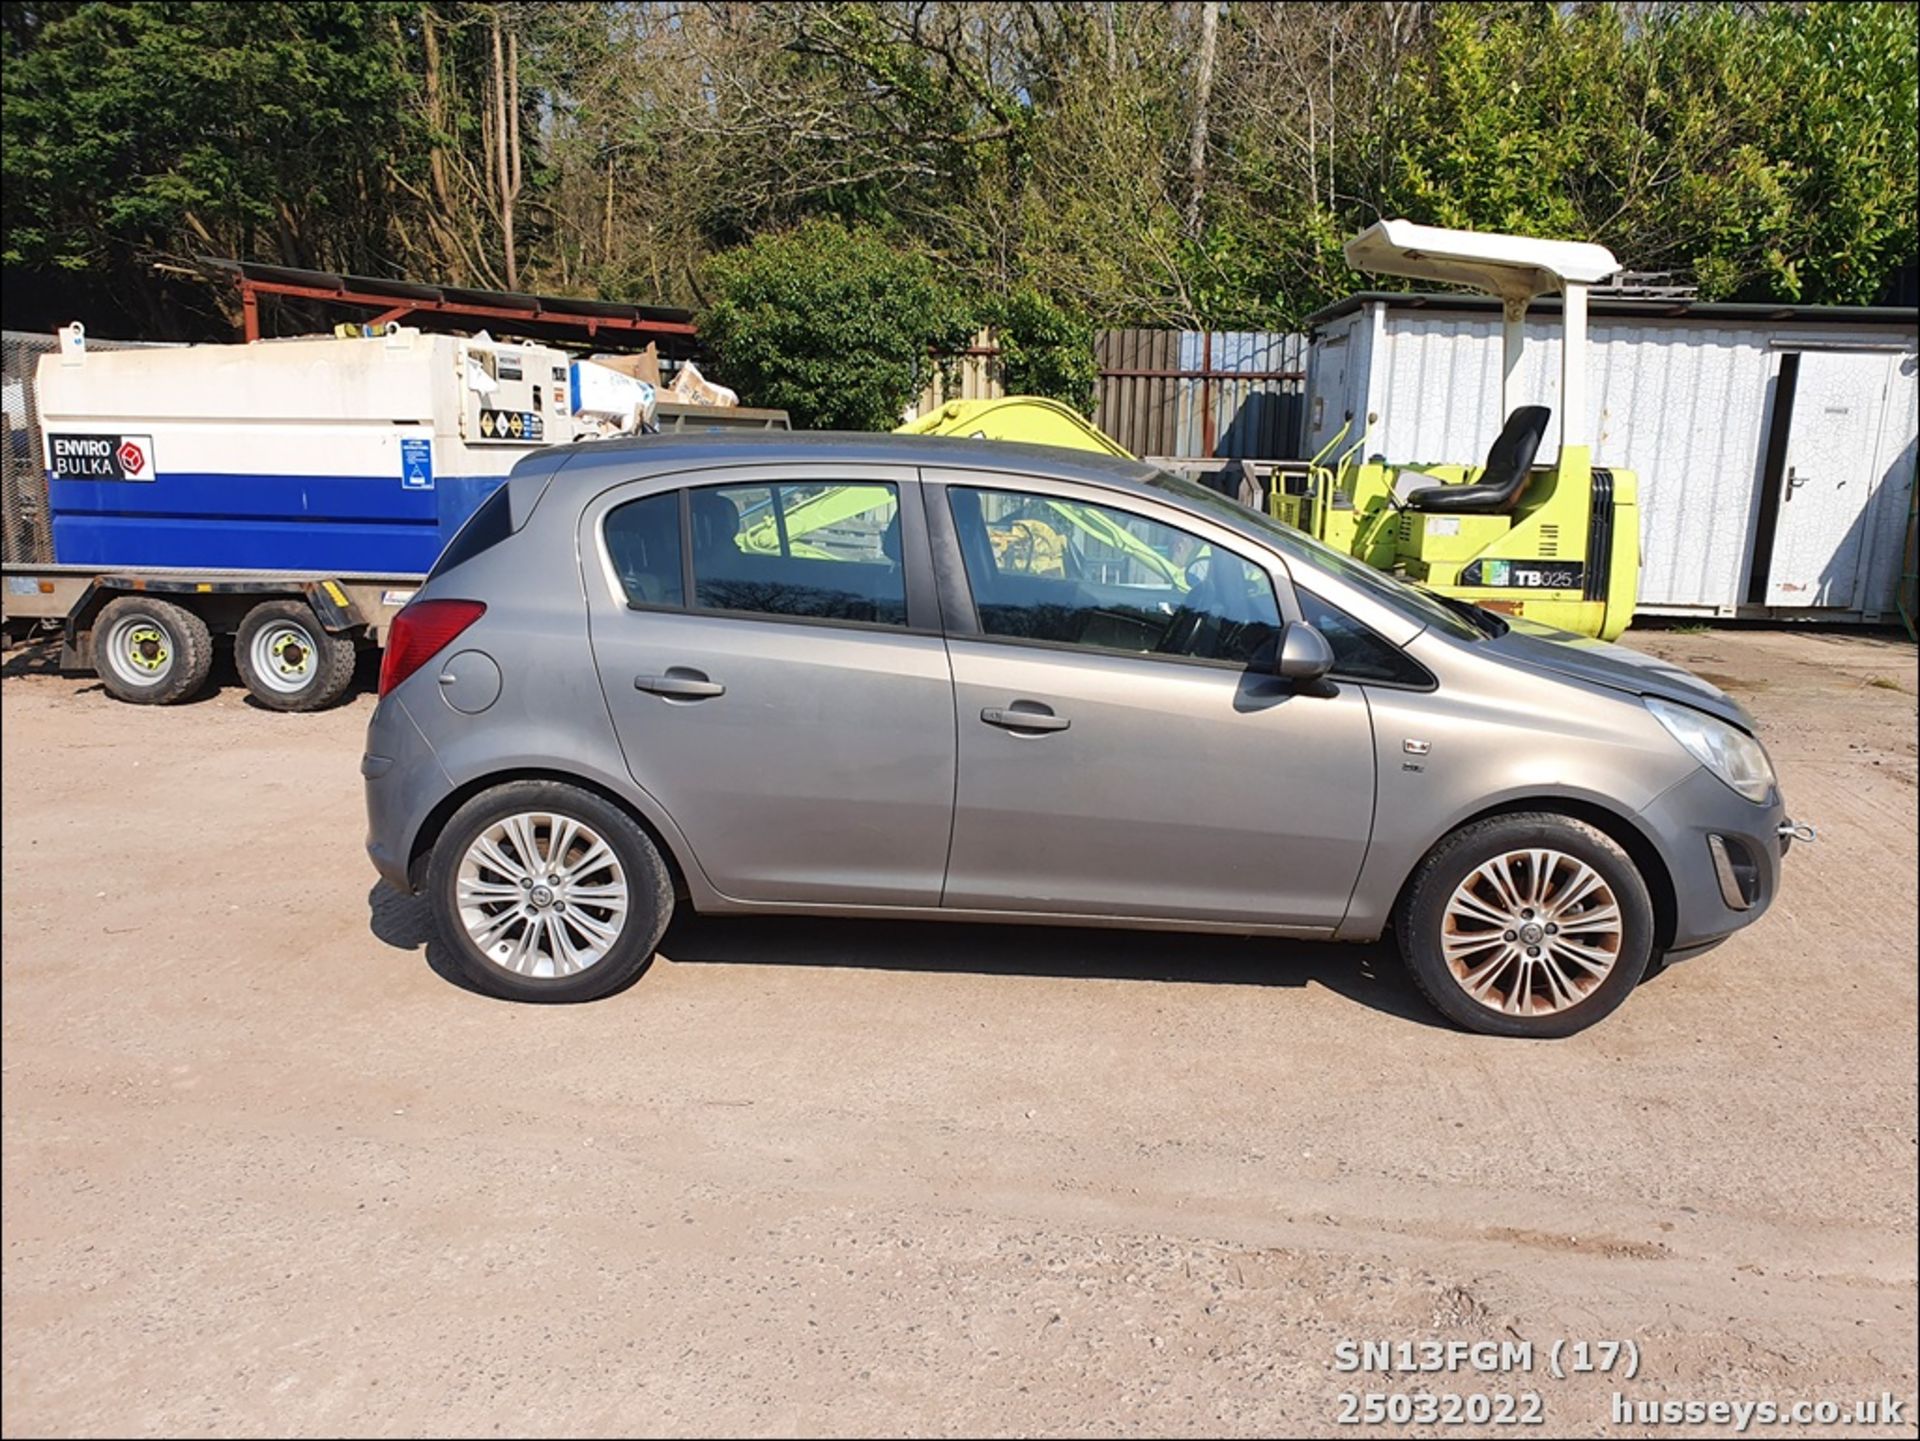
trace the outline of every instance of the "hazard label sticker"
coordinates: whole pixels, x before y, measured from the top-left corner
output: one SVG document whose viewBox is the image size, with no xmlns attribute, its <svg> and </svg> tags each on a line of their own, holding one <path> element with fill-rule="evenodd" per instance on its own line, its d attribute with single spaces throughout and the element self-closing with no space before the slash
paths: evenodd
<svg viewBox="0 0 1920 1441">
<path fill-rule="evenodd" d="M 538 413 L 483 409 L 479 416 L 480 439 L 513 442 L 537 442 L 544 439 L 544 420 Z"/>
<path fill-rule="evenodd" d="M 403 437 L 400 442 L 401 452 L 401 484 L 405 490 L 432 490 L 434 486 L 431 439 L 427 437 Z"/>
</svg>

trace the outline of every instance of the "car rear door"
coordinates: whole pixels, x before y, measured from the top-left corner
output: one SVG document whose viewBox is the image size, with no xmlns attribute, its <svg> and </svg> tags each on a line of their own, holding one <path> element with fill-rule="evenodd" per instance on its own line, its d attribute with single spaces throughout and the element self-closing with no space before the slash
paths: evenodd
<svg viewBox="0 0 1920 1441">
<path fill-rule="evenodd" d="M 583 512 L 580 544 L 594 650 L 606 699 L 633 779 L 673 817 L 711 884 L 725 896 L 755 901 L 890 905 L 937 905 L 949 838 L 955 762 L 951 675 L 938 625 L 923 516 L 912 470 L 898 467 L 798 465 L 725 468 L 630 485 L 602 496 Z"/>
<path fill-rule="evenodd" d="M 955 685 L 958 773 L 953 838 L 943 902 L 947 908 L 1258 922 L 1319 932 L 1341 921 L 1369 841 L 1374 801 L 1374 744 L 1364 689 L 1344 682 L 1299 689 L 1271 674 L 1285 575 L 1259 551 L 1181 510 L 1099 489 L 1024 477 L 923 471 L 924 489 L 941 575 Z"/>
</svg>

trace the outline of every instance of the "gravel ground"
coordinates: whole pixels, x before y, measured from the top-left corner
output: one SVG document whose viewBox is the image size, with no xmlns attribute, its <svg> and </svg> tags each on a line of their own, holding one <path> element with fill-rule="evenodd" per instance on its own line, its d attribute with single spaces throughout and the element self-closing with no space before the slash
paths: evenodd
<svg viewBox="0 0 1920 1441">
<path fill-rule="evenodd" d="M 1657 978 L 1598 1030 L 1551 1045 L 1485 1041 L 1438 1025 L 1384 949 L 1095 932 L 847 923 L 679 921 L 638 986 L 586 1008 L 530 1009 L 485 1000 L 448 980 L 422 905 L 372 884 L 356 766 L 371 695 L 314 717 L 264 713 L 230 682 L 199 703 L 157 712 L 111 703 L 92 682 L 51 675 L 45 651 L 13 652 L 4 685 L 4 1430 L 10 1435 L 764 1432 L 1335 1434 L 1343 1392 L 1540 1393 L 1545 1434 L 1646 1434 L 1612 1419 L 1610 1399 L 1907 1401 L 1904 1424 L 1846 1434 L 1916 1434 L 1916 665 L 1905 642 L 1852 634 L 1731 630 L 1632 637 L 1738 693 L 1761 719 L 1794 811 L 1824 835 L 1790 857 L 1785 894 L 1757 928 Z M 1338 1340 L 1530 1340 L 1532 1373 L 1372 1376 L 1334 1370 Z M 1637 1342 L 1638 1376 L 1547 1375 L 1546 1350 L 1556 1338 Z"/>
</svg>

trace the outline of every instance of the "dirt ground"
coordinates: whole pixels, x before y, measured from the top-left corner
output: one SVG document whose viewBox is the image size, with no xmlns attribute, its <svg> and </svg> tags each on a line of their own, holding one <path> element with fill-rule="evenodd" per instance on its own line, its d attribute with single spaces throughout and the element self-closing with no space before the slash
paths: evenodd
<svg viewBox="0 0 1920 1441">
<path fill-rule="evenodd" d="M 159 712 L 115 704 L 89 682 L 49 674 L 45 652 L 12 652 L 4 687 L 4 1428 L 7 1434 L 1340 1433 L 1341 1393 L 1540 1393 L 1546 1434 L 1646 1434 L 1612 1419 L 1609 1400 L 1905 1400 L 1904 1424 L 1846 1434 L 1916 1434 L 1916 660 L 1905 641 L 1859 635 L 1730 630 L 1634 636 L 1740 694 L 1761 720 L 1795 815 L 1821 826 L 1820 844 L 1794 850 L 1776 909 L 1752 931 L 1655 979 L 1599 1029 L 1559 1044 L 1486 1041 L 1440 1026 L 1384 949 L 1090 932 L 898 925 L 680 921 L 638 986 L 586 1008 L 519 1008 L 470 994 L 443 975 L 422 904 L 376 887 L 364 856 L 358 758 L 371 695 L 315 717 L 261 712 L 231 683 L 202 702 Z M 1532 1373 L 1385 1375 L 1336 1371 L 1338 1340 L 1530 1340 Z M 1555 1339 L 1637 1342 L 1638 1375 L 1548 1375 Z"/>
</svg>

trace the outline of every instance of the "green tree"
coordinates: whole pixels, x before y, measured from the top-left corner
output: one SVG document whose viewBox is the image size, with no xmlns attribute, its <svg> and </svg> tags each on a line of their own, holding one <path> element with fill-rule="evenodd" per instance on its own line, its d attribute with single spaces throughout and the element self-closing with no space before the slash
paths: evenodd
<svg viewBox="0 0 1920 1441">
<path fill-rule="evenodd" d="M 1686 228 L 1704 292 L 1746 298 L 1856 305 L 1873 301 L 1896 266 L 1913 260 L 1916 247 L 1916 158 L 1920 153 L 1920 117 L 1916 113 L 1920 36 L 1911 4 L 1824 3 L 1770 6 L 1749 23 L 1718 7 L 1679 16 L 1676 28 L 1701 32 L 1689 40 L 1725 59 L 1713 93 L 1695 96 L 1697 106 L 1715 102 L 1744 120 L 1737 144 L 1692 166 L 1681 189 L 1685 210 L 1676 220 Z"/>
<path fill-rule="evenodd" d="M 705 284 L 712 298 L 698 318 L 701 334 L 715 356 L 715 377 L 736 388 L 748 403 L 787 409 L 802 426 L 881 431 L 895 427 L 928 378 L 933 351 L 953 351 L 964 345 L 973 328 L 973 310 L 924 257 L 895 248 L 872 230 L 816 219 L 787 232 L 764 235 L 711 261 Z"/>
<path fill-rule="evenodd" d="M 4 116 L 4 263 L 85 277 L 100 286 L 153 291 L 153 264 L 208 253 L 308 266 L 381 269 L 391 253 L 394 198 L 386 168 L 408 143 L 396 22 L 414 7 L 379 3 L 94 3 L 7 6 Z"/>
<path fill-rule="evenodd" d="M 1911 6 L 1896 3 L 1648 6 L 1630 13 L 1617 6 L 1471 3 L 1441 6 L 1392 99 L 1400 112 L 1385 178 L 1370 187 L 1357 175 L 1351 223 L 1390 213 L 1443 225 L 1600 241 L 1635 269 L 1671 269 L 1694 276 L 1705 297 L 1855 303 L 1870 301 L 1915 247 L 1916 33 Z"/>
<path fill-rule="evenodd" d="M 1030 388 L 1076 392 L 1065 330 L 1099 324 L 1282 328 L 1354 287 L 1341 242 L 1380 215 L 1607 243 L 1629 267 L 1691 275 L 1710 298 L 1869 301 L 1916 251 L 1916 32 L 1911 4 L 1351 0 L 1289 5 L 1004 4 L 993 0 L 589 1 L 562 6 L 513 0 L 10 1 L 0 12 L 4 251 L 10 315 L 59 320 L 106 305 L 155 338 L 219 334 L 218 291 L 167 279 L 197 253 L 492 287 L 508 285 L 507 230 L 521 287 L 632 300 L 698 303 L 708 261 L 811 220 L 831 219 L 927 265 L 945 293 L 999 298 L 1010 365 Z M 1200 86 L 1209 16 L 1217 17 L 1211 87 Z"/>
<path fill-rule="evenodd" d="M 1084 413 L 1091 412 L 1099 370 L 1093 343 L 1093 326 L 1082 316 L 1069 311 L 1031 287 L 1023 287 L 987 307 L 986 314 L 995 331 L 1002 384 L 1007 393 L 1050 397 Z"/>
</svg>

